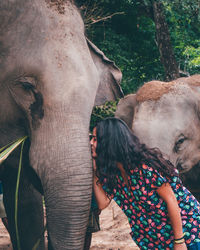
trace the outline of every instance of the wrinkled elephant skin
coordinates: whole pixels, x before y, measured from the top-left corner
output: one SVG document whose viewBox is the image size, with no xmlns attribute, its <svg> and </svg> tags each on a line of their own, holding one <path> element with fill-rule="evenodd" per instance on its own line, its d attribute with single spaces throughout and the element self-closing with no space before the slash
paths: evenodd
<svg viewBox="0 0 200 250">
<path fill-rule="evenodd" d="M 171 82 L 152 81 L 145 84 L 134 94 L 127 96 L 119 102 L 116 113 L 116 117 L 123 119 L 133 130 L 135 134 L 139 137 L 141 142 L 146 144 L 150 147 L 156 147 L 160 149 L 164 156 L 170 160 L 179 170 L 183 174 L 185 183 L 186 183 L 193 189 L 199 187 L 200 169 L 200 74 L 185 78 L 180 78 Z"/>
<path fill-rule="evenodd" d="M 121 74 L 120 70 L 95 47 L 91 42 L 87 41 L 84 35 L 84 25 L 78 10 L 72 1 L 28 0 L 0 0 L 0 6 L 0 141 L 0 147 L 5 145 L 24 135 L 29 135 L 23 153 L 23 165 L 20 179 L 18 223 L 21 249 L 26 250 L 32 249 L 37 240 L 41 237 L 40 246 L 36 249 L 44 249 L 43 232 L 43 206 L 41 192 L 44 196 L 47 216 L 47 225 L 50 247 L 54 250 L 82 250 L 90 205 L 92 181 L 91 155 L 88 134 L 91 111 L 95 103 L 100 103 L 123 96 L 119 85 Z M 9 157 L 1 167 L 0 173 L 4 189 L 4 200 L 10 228 L 13 248 L 17 249 L 14 220 L 14 200 L 17 171 L 20 149 L 18 149 Z M 102 75 L 107 77 L 102 79 Z M 37 192 L 33 187 L 37 188 Z"/>
</svg>

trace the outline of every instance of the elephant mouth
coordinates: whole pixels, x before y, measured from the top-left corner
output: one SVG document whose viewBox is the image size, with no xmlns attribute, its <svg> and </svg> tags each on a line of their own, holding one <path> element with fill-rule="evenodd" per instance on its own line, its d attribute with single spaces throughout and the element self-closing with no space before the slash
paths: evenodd
<svg viewBox="0 0 200 250">
<path fill-rule="evenodd" d="M 200 171 L 200 161 L 196 164 L 192 166 L 189 166 L 183 163 L 185 162 L 182 161 L 180 159 L 176 165 L 176 167 L 180 173 L 183 173 L 188 172 L 193 170 L 191 169 L 199 169 Z"/>
<path fill-rule="evenodd" d="M 176 165 L 176 167 L 180 173 L 183 173 L 188 171 L 189 169 L 185 166 L 183 162 L 179 161 L 178 162 Z"/>
<path fill-rule="evenodd" d="M 181 173 L 181 175 L 180 175 L 182 180 L 183 180 L 184 185 L 190 189 L 194 190 L 198 190 L 198 193 L 200 193 L 200 181 L 199 183 L 200 177 L 200 160 L 197 164 L 192 167 L 189 171 Z"/>
<path fill-rule="evenodd" d="M 196 184 L 198 182 L 199 184 L 200 176 L 200 161 L 195 165 L 193 166 L 189 172 L 189 175 L 191 172 L 192 178 Z"/>
</svg>

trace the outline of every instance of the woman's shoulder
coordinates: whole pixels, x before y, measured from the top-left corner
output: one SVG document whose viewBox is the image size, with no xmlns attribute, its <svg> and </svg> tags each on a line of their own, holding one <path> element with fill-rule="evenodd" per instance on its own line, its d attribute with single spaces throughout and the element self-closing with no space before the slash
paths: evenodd
<svg viewBox="0 0 200 250">
<path fill-rule="evenodd" d="M 141 164 L 139 165 L 133 169 L 130 170 L 130 174 L 134 176 L 147 176 L 158 175 L 157 171 L 154 171 L 156 170 L 152 167 L 146 164 Z"/>
<path fill-rule="evenodd" d="M 155 178 L 153 179 L 161 178 L 166 179 L 162 174 L 161 172 L 160 174 L 160 171 L 147 164 L 142 164 L 140 165 L 134 169 L 132 173 L 136 173 L 140 175 L 140 177 L 145 178 L 151 178 L 149 179 Z"/>
<path fill-rule="evenodd" d="M 152 172 L 156 170 L 152 167 L 146 164 L 141 164 L 139 165 L 133 169 L 132 168 L 130 172 L 133 173 L 142 172 L 140 171 L 147 172 L 149 171 Z"/>
</svg>

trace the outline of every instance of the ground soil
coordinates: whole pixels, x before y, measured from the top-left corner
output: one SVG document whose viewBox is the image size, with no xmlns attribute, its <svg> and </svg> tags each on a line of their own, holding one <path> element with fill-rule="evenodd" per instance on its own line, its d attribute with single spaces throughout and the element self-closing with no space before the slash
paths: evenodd
<svg viewBox="0 0 200 250">
<path fill-rule="evenodd" d="M 129 226 L 127 218 L 121 210 L 116 204 L 113 200 L 107 209 L 102 211 L 100 217 L 100 221 L 101 231 L 97 232 L 98 233 L 93 233 L 91 248 L 90 250 L 139 250 L 139 249 L 133 241 L 129 233 L 131 232 L 130 226 Z"/>
<path fill-rule="evenodd" d="M 101 212 L 100 219 L 101 231 L 93 234 L 92 242 L 90 250 L 138 250 L 130 235 L 129 236 L 130 231 L 130 227 L 129 227 L 127 219 L 115 202 L 111 202 L 108 208 L 107 208 Z M 0 222 L 0 250 L 12 250 L 9 236 L 6 230 L 1 221 Z"/>
<path fill-rule="evenodd" d="M 3 224 L 1 220 L 0 221 L 0 250 L 12 250 L 12 249 L 9 236 L 6 229 Z"/>
</svg>

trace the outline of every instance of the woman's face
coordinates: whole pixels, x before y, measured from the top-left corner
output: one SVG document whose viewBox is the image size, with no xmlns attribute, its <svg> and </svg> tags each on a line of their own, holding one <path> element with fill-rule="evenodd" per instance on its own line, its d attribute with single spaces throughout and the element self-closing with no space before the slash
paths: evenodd
<svg viewBox="0 0 200 250">
<path fill-rule="evenodd" d="M 90 141 L 91 147 L 92 156 L 93 158 L 97 158 L 96 147 L 97 149 L 97 136 L 96 127 L 93 129 L 92 138 Z"/>
</svg>

